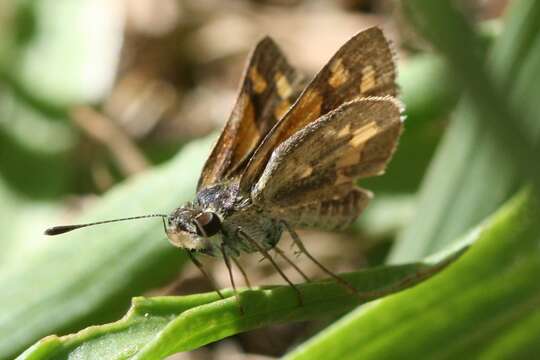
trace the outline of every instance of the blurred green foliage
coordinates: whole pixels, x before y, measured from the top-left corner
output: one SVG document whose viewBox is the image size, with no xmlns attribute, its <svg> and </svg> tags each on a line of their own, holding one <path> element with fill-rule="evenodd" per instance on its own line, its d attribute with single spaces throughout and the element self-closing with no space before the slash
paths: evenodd
<svg viewBox="0 0 540 360">
<path fill-rule="evenodd" d="M 540 4 L 534 1 L 517 1 L 510 10 L 502 34 L 493 45 L 488 60 L 479 38 L 466 21 L 448 2 L 427 5 L 420 1 L 409 1 L 405 6 L 413 22 L 426 37 L 445 54 L 456 75 L 464 84 L 467 92 L 456 112 L 422 186 L 417 215 L 398 240 L 391 256 L 392 261 L 405 261 L 420 257 L 442 248 L 465 231 L 484 219 L 512 196 L 516 189 L 532 180 L 539 185 L 540 165 L 535 159 L 537 154 L 540 110 L 534 97 L 524 95 L 536 93 L 538 87 L 536 79 L 540 79 L 540 66 L 538 52 Z"/>
<path fill-rule="evenodd" d="M 398 358 L 417 359 L 422 358 L 453 359 L 534 358 L 540 349 L 538 339 L 540 324 L 538 313 L 538 296 L 540 292 L 540 283 L 530 276 L 540 270 L 540 259 L 538 252 L 540 237 L 539 209 L 537 201 L 528 191 L 513 199 L 486 222 L 469 233 L 464 240 L 475 242 L 461 259 L 437 276 L 412 289 L 386 298 L 369 307 L 357 309 L 300 347 L 286 358 L 291 359 L 391 359 Z"/>
</svg>

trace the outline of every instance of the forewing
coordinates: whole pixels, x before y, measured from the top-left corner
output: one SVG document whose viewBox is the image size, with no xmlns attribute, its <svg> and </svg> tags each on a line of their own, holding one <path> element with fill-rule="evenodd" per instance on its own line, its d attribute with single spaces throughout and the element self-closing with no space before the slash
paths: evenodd
<svg viewBox="0 0 540 360">
<path fill-rule="evenodd" d="M 402 128 L 401 106 L 396 99 L 389 97 L 373 97 L 355 100 L 344 104 L 337 109 L 325 115 L 296 133 L 277 147 L 252 192 L 252 198 L 264 208 L 276 210 L 280 208 L 296 207 L 316 201 L 336 200 L 345 196 L 354 188 L 354 180 L 381 174 L 384 170 L 394 151 Z"/>
<path fill-rule="evenodd" d="M 262 172 L 274 149 L 295 133 L 321 116 L 335 109 L 346 102 L 368 96 L 395 96 L 397 92 L 395 81 L 395 66 L 391 47 L 380 29 L 374 27 L 359 33 L 342 46 L 321 71 L 316 76 L 282 120 L 268 135 L 257 149 L 254 155 L 251 159 L 241 180 L 241 188 L 246 191 L 250 189 Z"/>
<path fill-rule="evenodd" d="M 214 184 L 236 172 L 241 170 L 242 164 L 247 164 L 247 159 L 267 133 L 286 112 L 299 93 L 300 77 L 288 62 L 272 39 L 265 37 L 256 46 L 252 52 L 248 63 L 245 69 L 237 100 L 232 112 L 203 169 L 198 185 L 198 189 Z"/>
</svg>

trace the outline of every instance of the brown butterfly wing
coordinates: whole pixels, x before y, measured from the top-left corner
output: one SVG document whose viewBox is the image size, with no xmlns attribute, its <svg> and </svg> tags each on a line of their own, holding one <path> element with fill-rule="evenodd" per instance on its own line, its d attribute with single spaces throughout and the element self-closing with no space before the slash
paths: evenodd
<svg viewBox="0 0 540 360">
<path fill-rule="evenodd" d="M 368 191 L 363 189 L 352 187 L 349 192 L 342 196 L 325 200 L 318 200 L 296 206 L 273 208 L 272 214 L 276 217 L 285 221 L 294 227 L 309 228 L 317 228 L 325 230 L 337 230 L 345 228 L 351 224 L 365 208 L 373 195 Z"/>
<path fill-rule="evenodd" d="M 388 42 L 380 29 L 374 27 L 359 33 L 342 46 L 323 69 L 316 76 L 282 120 L 272 130 L 257 149 L 250 161 L 241 180 L 241 189 L 248 192 L 259 177 L 275 148 L 295 133 L 321 116 L 335 109 L 345 102 L 368 96 L 395 96 L 397 92 L 395 81 L 395 67 L 392 51 Z"/>
<path fill-rule="evenodd" d="M 321 207 L 326 202 L 332 202 L 334 209 L 342 202 L 341 216 L 356 217 L 366 204 L 369 197 L 357 201 L 357 205 L 346 209 L 350 194 L 355 188 L 355 180 L 382 174 L 395 149 L 402 127 L 400 102 L 389 96 L 385 97 L 370 97 L 351 101 L 328 113 L 296 133 L 277 147 L 252 192 L 252 199 L 275 216 L 284 220 L 290 220 L 290 214 L 296 208 L 307 206 L 311 203 L 319 203 Z"/>
<path fill-rule="evenodd" d="M 247 164 L 247 160 L 254 150 L 272 127 L 281 119 L 299 93 L 301 78 L 288 62 L 272 39 L 265 37 L 256 46 L 252 52 L 248 63 L 245 69 L 236 104 L 202 171 L 198 184 L 198 190 L 214 184 L 240 171 L 243 165 Z"/>
</svg>

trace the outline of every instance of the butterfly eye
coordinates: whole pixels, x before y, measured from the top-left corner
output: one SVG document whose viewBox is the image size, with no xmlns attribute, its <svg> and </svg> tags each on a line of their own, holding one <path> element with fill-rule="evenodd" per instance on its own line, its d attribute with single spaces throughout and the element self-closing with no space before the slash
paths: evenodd
<svg viewBox="0 0 540 360">
<path fill-rule="evenodd" d="M 221 223 L 219 217 L 215 213 L 211 212 L 203 212 L 195 217 L 196 223 L 196 231 L 199 236 L 207 236 L 209 237 L 214 235 L 221 230 Z"/>
</svg>

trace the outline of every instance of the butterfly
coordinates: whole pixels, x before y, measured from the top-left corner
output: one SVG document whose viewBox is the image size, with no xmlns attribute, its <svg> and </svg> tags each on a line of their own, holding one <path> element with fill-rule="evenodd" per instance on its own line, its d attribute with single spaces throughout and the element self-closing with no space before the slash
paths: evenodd
<svg viewBox="0 0 540 360">
<path fill-rule="evenodd" d="M 225 259 L 234 292 L 238 296 L 231 268 L 231 261 L 240 266 L 236 259 L 242 253 L 261 253 L 297 292 L 301 304 L 301 293 L 276 264 L 269 251 L 274 250 L 304 275 L 298 268 L 277 246 L 284 231 L 289 232 L 297 247 L 323 270 L 352 292 L 356 291 L 352 285 L 326 268 L 309 253 L 296 232 L 296 228 L 312 228 L 334 230 L 347 227 L 364 210 L 373 194 L 355 184 L 357 180 L 382 174 L 394 152 L 402 130 L 402 106 L 397 97 L 395 61 L 391 47 L 380 28 L 373 27 L 357 34 L 344 44 L 306 87 L 305 80 L 290 64 L 272 39 L 266 36 L 254 48 L 244 71 L 236 103 L 201 173 L 195 200 L 176 209 L 169 215 L 154 214 L 134 218 L 162 216 L 166 234 L 173 245 L 185 250 L 193 262 L 208 277 L 196 255 L 204 254 Z M 59 226 L 48 229 L 45 234 L 54 235 L 82 227 L 133 218 L 125 218 L 88 224 Z"/>
</svg>

